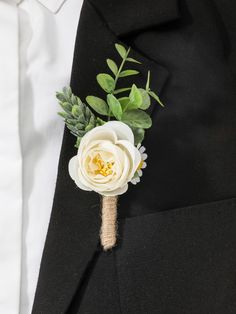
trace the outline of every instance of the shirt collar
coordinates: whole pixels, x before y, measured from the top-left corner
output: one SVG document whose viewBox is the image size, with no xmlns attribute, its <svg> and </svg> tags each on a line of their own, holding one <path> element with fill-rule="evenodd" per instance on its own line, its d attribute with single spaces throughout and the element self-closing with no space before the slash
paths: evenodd
<svg viewBox="0 0 236 314">
<path fill-rule="evenodd" d="M 58 13 L 58 12 L 61 8 L 65 2 L 67 0 L 38 0 L 40 3 L 50 11 L 55 14 Z"/>
</svg>

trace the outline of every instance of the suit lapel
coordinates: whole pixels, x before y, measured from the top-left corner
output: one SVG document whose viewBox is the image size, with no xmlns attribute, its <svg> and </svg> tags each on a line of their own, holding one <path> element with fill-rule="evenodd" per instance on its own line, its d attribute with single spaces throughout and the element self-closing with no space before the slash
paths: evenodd
<svg viewBox="0 0 236 314">
<path fill-rule="evenodd" d="M 134 0 L 130 1 L 124 0 L 89 0 L 97 9 L 106 20 L 110 29 L 114 30 L 113 31 L 118 37 L 136 33 L 141 30 L 144 30 L 158 26 L 177 19 L 180 17 L 179 0 L 160 0 L 156 1 L 152 0 Z"/>
<path fill-rule="evenodd" d="M 66 313 L 76 291 L 79 287 L 87 265 L 92 259 L 99 242 L 100 212 L 99 196 L 94 193 L 79 190 L 69 176 L 68 171 L 68 163 L 71 157 L 76 154 L 75 143 L 75 137 L 65 129 L 61 150 L 57 181 L 51 217 L 41 265 L 32 314 L 53 313 Z M 104 96 L 96 82 L 96 73 L 108 71 L 105 61 L 106 57 L 117 59 L 117 55 L 114 49 L 114 43 L 120 42 L 113 31 L 109 29 L 107 22 L 94 5 L 85 0 L 82 10 L 77 34 L 71 80 L 71 85 L 73 92 L 84 100 L 87 95 L 92 94 L 99 96 Z M 169 75 L 165 68 L 146 58 L 134 50 L 131 55 L 143 63 L 141 76 L 139 76 L 140 84 L 145 84 L 148 69 L 157 74 L 152 77 L 152 83 L 159 87 L 159 92 Z"/>
</svg>

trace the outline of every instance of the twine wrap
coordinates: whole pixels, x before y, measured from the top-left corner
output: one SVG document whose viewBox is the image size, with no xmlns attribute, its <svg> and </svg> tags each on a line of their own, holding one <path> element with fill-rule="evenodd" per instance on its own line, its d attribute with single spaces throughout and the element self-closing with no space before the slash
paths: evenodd
<svg viewBox="0 0 236 314">
<path fill-rule="evenodd" d="M 102 204 L 101 208 L 102 212 L 101 214 L 102 218 L 102 222 L 100 234 L 101 245 L 105 251 L 110 249 L 115 246 L 116 242 L 117 230 L 117 203 L 118 197 L 116 196 L 102 196 Z"/>
</svg>

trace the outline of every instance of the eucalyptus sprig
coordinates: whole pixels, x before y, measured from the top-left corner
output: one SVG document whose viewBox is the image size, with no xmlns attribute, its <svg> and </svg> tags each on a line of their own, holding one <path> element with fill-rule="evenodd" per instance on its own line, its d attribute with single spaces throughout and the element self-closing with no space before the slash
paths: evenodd
<svg viewBox="0 0 236 314">
<path fill-rule="evenodd" d="M 125 69 L 125 65 L 131 63 L 142 64 L 139 61 L 129 56 L 130 52 L 130 48 L 127 49 L 123 46 L 119 44 L 114 45 L 121 59 L 119 67 L 113 59 L 106 59 L 107 65 L 112 74 L 104 73 L 98 74 L 96 78 L 99 85 L 106 94 L 105 100 L 96 96 L 90 95 L 86 97 L 87 104 L 98 114 L 105 118 L 96 117 L 86 104 L 81 101 L 79 97 L 73 95 L 70 88 L 65 88 L 62 93 L 57 93 L 57 97 L 61 106 L 64 111 L 59 113 L 64 119 L 67 126 L 73 135 L 77 136 L 77 141 L 76 146 L 78 147 L 81 139 L 84 134 L 93 128 L 104 123 L 106 118 L 106 120 L 115 119 L 123 122 L 130 126 L 133 131 L 136 145 L 143 141 L 146 129 L 150 128 L 152 124 L 151 116 L 145 111 L 151 106 L 151 97 L 160 105 L 164 106 L 159 97 L 155 92 L 150 89 L 150 71 L 148 71 L 146 84 L 145 88 L 139 87 L 135 84 L 127 87 L 117 88 L 118 81 L 122 78 L 130 76 L 138 75 L 139 71 L 129 68 Z"/>
</svg>

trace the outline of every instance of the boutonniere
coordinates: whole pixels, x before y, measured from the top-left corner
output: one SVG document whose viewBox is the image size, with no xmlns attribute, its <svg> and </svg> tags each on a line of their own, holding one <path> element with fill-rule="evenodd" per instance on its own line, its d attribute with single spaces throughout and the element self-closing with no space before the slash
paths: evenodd
<svg viewBox="0 0 236 314">
<path fill-rule="evenodd" d="M 64 88 L 62 92 L 58 92 L 56 96 L 63 111 L 58 114 L 63 117 L 66 125 L 70 131 L 76 138 L 77 155 L 72 158 L 69 163 L 69 174 L 79 188 L 86 191 L 94 191 L 102 196 L 101 209 L 102 222 L 100 234 L 101 243 L 105 251 L 111 249 L 116 243 L 117 221 L 117 202 L 118 196 L 127 192 L 129 184 L 137 184 L 140 180 L 142 173 L 142 169 L 146 168 L 146 161 L 147 155 L 144 147 L 140 145 L 144 139 L 146 129 L 150 128 L 152 124 L 151 118 L 146 111 L 151 104 L 151 99 L 154 99 L 159 105 L 163 106 L 157 94 L 150 89 L 150 70 L 147 74 L 147 81 L 145 87 L 139 87 L 134 83 L 128 87 L 117 87 L 123 77 L 138 75 L 138 71 L 134 70 L 129 67 L 125 69 L 126 64 L 141 63 L 130 56 L 130 47 L 128 50 L 120 44 L 115 44 L 115 47 L 121 59 L 119 67 L 112 59 L 106 59 L 107 65 L 112 74 L 103 73 L 97 74 L 97 82 L 102 89 L 106 94 L 103 99 L 95 96 L 86 96 L 86 103 L 82 101 L 79 97 L 73 94 L 70 87 Z"/>
</svg>

